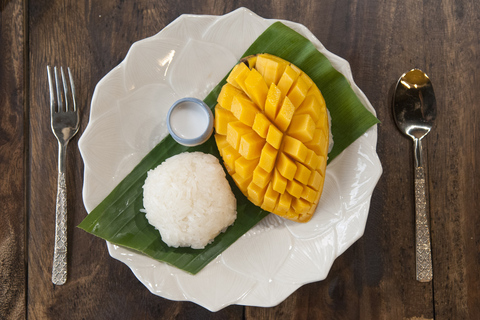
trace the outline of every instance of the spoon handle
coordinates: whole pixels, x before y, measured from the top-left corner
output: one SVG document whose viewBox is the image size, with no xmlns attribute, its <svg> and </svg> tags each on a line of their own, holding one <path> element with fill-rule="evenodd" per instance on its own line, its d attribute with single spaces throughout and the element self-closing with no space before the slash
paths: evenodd
<svg viewBox="0 0 480 320">
<path fill-rule="evenodd" d="M 420 282 L 428 282 L 432 280 L 433 276 L 431 250 L 430 234 L 428 222 L 429 211 L 428 207 L 426 189 L 425 169 L 423 165 L 422 148 L 420 139 L 414 139 L 415 171 L 415 216 L 416 252 L 416 279 Z"/>
</svg>

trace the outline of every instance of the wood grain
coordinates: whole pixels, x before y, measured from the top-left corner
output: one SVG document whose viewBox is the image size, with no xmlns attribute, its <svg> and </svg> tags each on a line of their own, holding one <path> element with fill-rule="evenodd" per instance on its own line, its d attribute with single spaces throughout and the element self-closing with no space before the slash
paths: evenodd
<svg viewBox="0 0 480 320">
<path fill-rule="evenodd" d="M 235 1 L 118 1 L 0 0 L 0 171 L 0 199 L 3 220 L 0 224 L 0 318 L 13 319 L 306 319 L 480 319 L 480 214 L 480 174 L 479 91 L 480 71 L 480 2 L 464 0 L 385 1 L 315 0 Z M 378 127 L 378 152 L 383 168 L 383 174 L 373 194 L 369 216 L 363 236 L 336 260 L 325 280 L 303 286 L 277 306 L 270 308 L 230 306 L 214 314 L 191 302 L 174 302 L 153 295 L 135 277 L 127 267 L 109 256 L 104 242 L 75 227 L 87 215 L 82 203 L 83 163 L 76 143 L 88 123 L 90 103 L 95 86 L 101 78 L 122 61 L 133 42 L 154 35 L 183 13 L 222 15 L 242 6 L 247 7 L 265 18 L 286 19 L 304 24 L 331 51 L 349 61 L 356 82 L 370 100 L 382 122 Z M 415 282 L 413 170 L 412 142 L 397 130 L 391 112 L 393 87 L 400 74 L 416 66 L 428 73 L 436 89 L 438 114 L 433 130 L 424 140 L 428 170 L 434 273 L 434 282 L 426 283 Z M 46 64 L 71 67 L 77 89 L 77 102 L 81 110 L 81 131 L 69 145 L 67 158 L 69 279 L 63 287 L 51 284 L 57 166 L 57 143 L 50 129 L 46 72 Z"/>
<path fill-rule="evenodd" d="M 20 319 L 25 317 L 25 290 L 26 284 L 25 251 L 26 247 L 25 238 L 26 216 L 25 205 L 25 184 L 24 175 L 27 170 L 24 159 L 26 138 L 28 139 L 24 129 L 25 114 L 24 59 L 24 25 L 25 17 L 23 0 L 17 1 L 0 1 L 0 135 L 0 203 L 2 219 L 0 226 L 0 319 Z"/>
</svg>

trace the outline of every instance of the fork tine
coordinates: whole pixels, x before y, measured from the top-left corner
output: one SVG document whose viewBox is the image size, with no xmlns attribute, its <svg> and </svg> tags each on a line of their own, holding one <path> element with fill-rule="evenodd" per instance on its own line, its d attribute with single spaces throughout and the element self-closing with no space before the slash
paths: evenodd
<svg viewBox="0 0 480 320">
<path fill-rule="evenodd" d="M 68 71 L 70 82 L 71 91 L 73 103 L 73 111 L 76 111 L 76 100 L 75 91 L 75 87 L 73 79 L 70 68 L 68 66 L 67 69 Z"/>
<path fill-rule="evenodd" d="M 55 94 L 53 86 L 53 81 L 51 71 L 51 67 L 47 65 L 47 72 L 49 89 L 50 97 L 50 109 L 52 115 L 55 111 Z"/>
<path fill-rule="evenodd" d="M 69 104 L 68 93 L 68 89 L 64 72 L 63 67 L 60 68 L 61 73 L 62 83 L 63 83 L 64 95 L 65 111 L 69 112 Z"/>
<path fill-rule="evenodd" d="M 54 73 L 55 83 L 57 98 L 57 110 L 58 112 L 63 110 L 63 103 L 61 95 L 61 91 L 59 87 L 59 82 L 57 70 L 57 68 L 55 65 L 54 69 Z"/>
</svg>

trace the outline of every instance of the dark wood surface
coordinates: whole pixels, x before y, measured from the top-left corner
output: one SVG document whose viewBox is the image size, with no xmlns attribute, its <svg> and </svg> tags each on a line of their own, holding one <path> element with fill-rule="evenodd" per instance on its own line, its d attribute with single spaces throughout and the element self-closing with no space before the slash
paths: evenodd
<svg viewBox="0 0 480 320">
<path fill-rule="evenodd" d="M 480 319 L 480 85 L 480 2 L 463 0 L 419 1 L 347 1 L 343 0 L 261 1 L 94 1 L 74 0 L 56 1 L 0 0 L 0 269 L 0 319 L 382 319 Z M 266 18 L 286 19 L 304 24 L 329 50 L 350 62 L 355 81 L 373 104 L 382 123 L 378 127 L 378 152 L 384 171 L 372 198 L 370 211 L 364 235 L 335 261 L 325 281 L 304 285 L 276 307 L 268 308 L 230 306 L 214 314 L 191 302 L 173 302 L 153 295 L 137 280 L 128 267 L 109 256 L 104 242 L 74 227 L 87 215 L 82 200 L 83 164 L 76 143 L 89 121 L 89 106 L 96 83 L 122 60 L 133 42 L 155 34 L 183 13 L 222 15 L 243 5 Z M 429 73 L 436 91 L 438 113 L 434 129 L 424 141 L 428 165 L 434 274 L 433 283 L 415 282 L 414 224 L 412 143 L 396 129 L 391 112 L 392 87 L 400 75 L 415 66 Z M 63 287 L 51 284 L 56 184 L 57 144 L 50 128 L 49 121 L 46 64 L 70 66 L 75 72 L 78 102 L 81 107 L 81 129 L 68 149 L 69 280 Z"/>
</svg>

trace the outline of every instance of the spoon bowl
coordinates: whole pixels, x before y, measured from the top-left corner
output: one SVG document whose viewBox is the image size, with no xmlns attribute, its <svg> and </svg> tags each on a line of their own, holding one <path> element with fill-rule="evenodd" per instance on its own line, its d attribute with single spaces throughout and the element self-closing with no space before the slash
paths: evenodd
<svg viewBox="0 0 480 320">
<path fill-rule="evenodd" d="M 413 69 L 401 76 L 397 83 L 394 99 L 394 117 L 397 125 L 401 131 L 412 138 L 422 139 L 431 129 L 436 116 L 436 103 L 435 96 L 432 84 L 427 75 L 418 69 Z"/>
<path fill-rule="evenodd" d="M 416 245 L 416 277 L 418 281 L 423 282 L 431 281 L 433 277 L 430 235 L 428 220 L 429 213 L 427 200 L 426 171 L 423 161 L 423 156 L 421 140 L 429 133 L 432 128 L 436 115 L 436 101 L 432 83 L 427 75 L 419 69 L 412 69 L 401 76 L 398 81 L 395 89 L 393 101 L 393 112 L 396 123 L 401 132 L 412 138 L 414 143 L 415 191 L 415 223 Z"/>
</svg>

